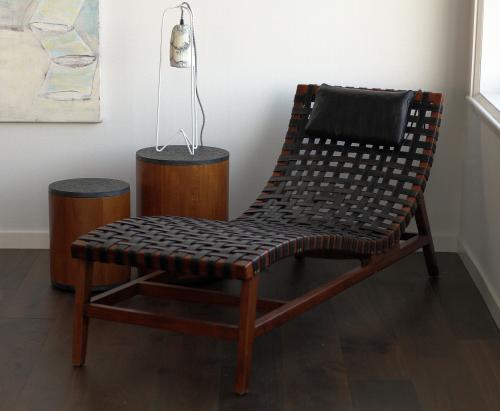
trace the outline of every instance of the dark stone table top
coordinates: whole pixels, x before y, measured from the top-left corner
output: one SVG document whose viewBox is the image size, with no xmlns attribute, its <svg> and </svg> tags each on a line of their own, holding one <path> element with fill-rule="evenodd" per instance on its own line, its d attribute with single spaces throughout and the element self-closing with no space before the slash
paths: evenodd
<svg viewBox="0 0 500 411">
<path fill-rule="evenodd" d="M 157 152 L 155 147 L 144 148 L 136 152 L 136 159 L 146 162 L 168 165 L 195 165 L 215 163 L 224 161 L 229 158 L 229 152 L 223 149 L 205 146 L 199 146 L 194 155 L 191 155 L 185 145 L 169 145 L 161 152 Z"/>
<path fill-rule="evenodd" d="M 76 178 L 74 179 L 63 180 L 54 182 L 49 185 L 49 192 L 60 196 L 86 198 L 108 197 L 120 195 L 130 191 L 129 183 L 119 180 L 104 178 Z"/>
</svg>

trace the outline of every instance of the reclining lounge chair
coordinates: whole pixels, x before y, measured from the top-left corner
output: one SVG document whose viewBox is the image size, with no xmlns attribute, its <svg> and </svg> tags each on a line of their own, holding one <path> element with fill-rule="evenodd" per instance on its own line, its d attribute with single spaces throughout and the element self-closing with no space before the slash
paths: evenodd
<svg viewBox="0 0 500 411">
<path fill-rule="evenodd" d="M 273 174 L 260 196 L 242 216 L 229 222 L 180 217 L 142 217 L 126 219 L 109 224 L 80 237 L 72 246 L 72 255 L 85 263 L 85 273 L 76 279 L 73 355 L 73 365 L 84 365 L 89 317 L 237 341 L 236 393 L 245 394 L 248 390 L 254 338 L 266 333 L 406 256 L 422 248 L 428 272 L 432 276 L 439 275 L 423 195 L 433 158 L 442 114 L 442 95 L 437 93 L 412 92 L 402 122 L 403 135 L 400 144 L 391 145 L 332 135 L 321 137 L 313 136 L 306 129 L 320 89 L 315 85 L 298 85 L 287 135 Z M 273 263 L 289 256 L 360 259 L 360 265 L 318 288 L 290 301 L 258 299 L 259 279 Z M 239 308 L 239 323 L 235 325 L 162 315 L 146 311 L 117 307 L 117 303 L 137 294 L 180 301 L 217 304 Z M 151 273 L 91 298 L 90 287 L 94 261 L 140 267 Z M 166 283 L 158 280 L 163 273 L 180 277 L 230 278 L 241 280 L 240 296 Z M 419 233 L 406 233 L 405 229 L 414 215 Z M 388 91 L 360 89 L 343 89 L 371 93 L 392 93 Z"/>
</svg>

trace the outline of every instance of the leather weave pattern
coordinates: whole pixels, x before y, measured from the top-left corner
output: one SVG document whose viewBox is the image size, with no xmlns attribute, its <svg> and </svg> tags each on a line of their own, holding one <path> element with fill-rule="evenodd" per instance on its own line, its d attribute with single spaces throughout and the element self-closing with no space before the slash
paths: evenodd
<svg viewBox="0 0 500 411">
<path fill-rule="evenodd" d="M 298 85 L 292 115 L 282 151 L 272 176 L 261 194 L 248 210 L 231 222 L 215 221 L 183 217 L 140 217 L 123 220 L 101 227 L 79 238 L 72 246 L 72 256 L 89 261 L 98 261 L 164 270 L 180 277 L 199 276 L 246 279 L 264 270 L 279 259 L 307 250 L 328 250 L 361 255 L 371 255 L 385 252 L 398 243 L 416 208 L 416 198 L 425 188 L 434 155 L 442 113 L 442 95 L 437 93 L 417 92 L 411 106 L 404 139 L 399 147 L 348 142 L 327 137 L 308 137 L 304 130 L 313 106 L 318 85 Z"/>
</svg>

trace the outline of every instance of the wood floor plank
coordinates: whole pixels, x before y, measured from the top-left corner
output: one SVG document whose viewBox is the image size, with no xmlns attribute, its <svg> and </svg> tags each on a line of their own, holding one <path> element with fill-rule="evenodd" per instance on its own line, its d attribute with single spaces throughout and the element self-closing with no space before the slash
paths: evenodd
<svg viewBox="0 0 500 411">
<path fill-rule="evenodd" d="M 49 272 L 50 268 L 49 254 L 47 250 L 41 250 L 36 256 L 32 264 L 27 271 L 25 277 L 16 290 L 8 290 L 8 294 L 2 299 L 0 299 L 0 317 L 15 318 L 42 318 L 55 319 L 59 315 L 60 307 L 62 300 L 67 298 L 68 293 L 60 290 L 55 289 L 51 286 Z"/>
<path fill-rule="evenodd" d="M 56 320 L 43 319 L 53 324 L 38 357 L 34 361 L 32 371 L 12 410 L 13 411 L 30 411 L 35 409 L 39 411 L 46 411 L 63 410 L 64 403 L 74 387 L 78 387 L 80 383 L 71 365 L 71 347 L 73 296 L 68 294 L 60 306 L 60 314 Z"/>
<path fill-rule="evenodd" d="M 431 281 L 425 271 L 425 266 L 422 260 L 422 270 L 419 274 L 419 278 L 412 282 L 395 279 L 388 281 L 384 273 L 377 277 L 371 287 L 372 293 L 377 296 L 377 309 L 381 317 L 385 319 L 396 337 L 401 336 L 431 336 L 450 335 L 451 330 L 444 312 L 434 294 Z"/>
<path fill-rule="evenodd" d="M 20 394 L 27 382 L 33 368 L 35 360 L 40 357 L 44 342 L 47 338 L 51 325 L 50 320 L 36 319 L 8 319 L 0 318 L 0 410 L 13 410 Z"/>
<path fill-rule="evenodd" d="M 433 290 L 446 316 L 449 326 L 457 337 L 461 339 L 476 339 L 487 338 L 500 339 L 500 331 L 497 327 L 486 305 L 479 292 L 464 266 L 457 255 L 446 253 L 442 256 L 444 263 L 442 264 L 444 268 L 438 281 L 433 283 Z"/>
<path fill-rule="evenodd" d="M 370 380 L 364 381 L 355 381 L 351 383 L 351 392 L 353 397 L 354 407 L 354 411 L 416 411 L 421 410 L 412 382 L 407 380 L 383 381 L 378 380 L 374 381 Z"/>
<path fill-rule="evenodd" d="M 453 254 L 438 254 L 443 278 L 433 283 L 426 276 L 422 255 L 413 255 L 300 317 L 256 340 L 250 394 L 241 398 L 232 394 L 236 346 L 232 343 L 95 320 L 91 321 L 87 366 L 78 370 L 71 366 L 71 341 L 73 296 L 50 288 L 47 252 L 0 252 L 1 272 L 0 284 L 0 411 L 145 410 L 149 411 L 206 410 L 392 410 L 496 410 L 500 399 L 500 337 L 478 292 L 457 256 Z M 283 260 L 262 276 L 259 296 L 282 299 L 293 298 L 347 270 L 358 263 L 307 258 L 301 261 Z M 236 310 L 197 304 L 192 306 L 140 297 L 122 304 L 214 320 L 235 321 L 238 317 Z M 238 281 L 223 281 L 203 286 L 238 294 Z"/>
<path fill-rule="evenodd" d="M 56 329 L 49 335 L 41 355 L 19 399 L 16 411 L 26 411 L 36 409 L 41 411 L 66 410 L 97 410 L 101 409 L 112 410 L 130 410 L 145 409 L 153 394 L 155 380 L 158 373 L 157 353 L 162 345 L 157 337 L 163 337 L 162 333 L 152 330 L 113 323 L 107 323 L 95 320 L 91 322 L 87 366 L 80 368 L 72 368 L 71 360 L 72 296 L 68 295 L 68 299 L 61 306 L 61 316 L 57 319 Z"/>
<path fill-rule="evenodd" d="M 407 378 L 407 373 L 395 332 L 389 319 L 385 317 L 380 305 L 380 297 L 376 291 L 376 282 L 373 278 L 363 282 L 343 293 L 332 300 L 332 304 L 339 335 L 345 365 L 350 380 L 366 379 L 371 380 L 398 380 Z"/>
<path fill-rule="evenodd" d="M 488 410 L 478 384 L 458 348 L 458 342 L 453 338 L 419 337 L 402 337 L 400 343 L 410 378 L 414 383 L 419 401 L 423 409 L 435 411 L 476 410 Z"/>
<path fill-rule="evenodd" d="M 218 407 L 221 365 L 219 354 L 219 341 L 191 336 L 176 335 L 171 333 L 165 333 L 163 348 L 160 348 L 159 357 L 160 370 L 157 374 L 153 394 L 148 411 L 181 411 L 196 410 L 202 403 L 204 409 L 208 411 L 216 411 Z"/>
<path fill-rule="evenodd" d="M 282 339 L 283 363 L 282 380 L 284 395 L 285 410 L 319 410 L 323 409 L 352 410 L 352 405 L 346 368 L 340 342 L 330 305 L 323 305 L 282 327 Z"/>
<path fill-rule="evenodd" d="M 33 263 L 40 252 L 39 250 L 28 250 L 6 249 L 0 249 L 0 289 L 17 289 L 24 279 Z"/>
<path fill-rule="evenodd" d="M 481 396 L 488 410 L 494 411 L 500 409 L 500 340 L 468 340 L 459 342 L 459 348 L 472 374 L 474 379 L 478 384 Z"/>
</svg>

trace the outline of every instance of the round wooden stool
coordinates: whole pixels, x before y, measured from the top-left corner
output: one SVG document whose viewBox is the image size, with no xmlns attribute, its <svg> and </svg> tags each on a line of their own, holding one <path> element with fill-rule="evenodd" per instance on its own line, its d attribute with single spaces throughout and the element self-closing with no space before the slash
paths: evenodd
<svg viewBox="0 0 500 411">
<path fill-rule="evenodd" d="M 228 220 L 229 164 L 229 153 L 223 149 L 211 147 L 200 147 L 196 150 L 195 155 L 191 155 L 185 146 L 168 146 L 161 152 L 157 152 L 155 147 L 144 148 L 136 152 L 137 192 L 137 215 L 142 216 L 156 216 L 161 215 L 184 216 L 218 220 Z"/>
<path fill-rule="evenodd" d="M 50 235 L 50 260 L 51 278 L 53 286 L 67 290 L 73 290 L 74 280 L 78 270 L 82 270 L 83 266 L 75 259 L 71 258 L 71 243 L 80 236 L 96 228 L 117 220 L 130 217 L 130 188 L 128 183 L 119 180 L 96 178 L 80 178 L 54 182 L 49 185 Z M 111 264 L 96 263 L 93 278 L 93 290 L 98 291 L 129 281 L 130 277 L 130 268 Z"/>
</svg>

